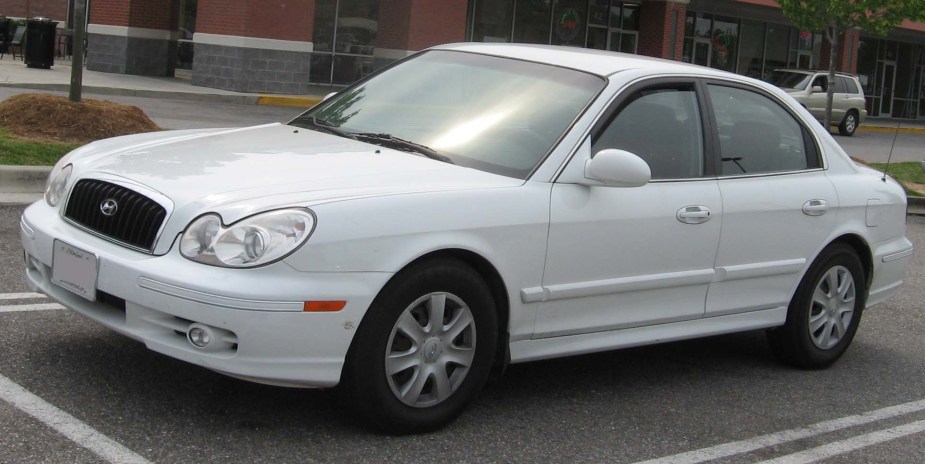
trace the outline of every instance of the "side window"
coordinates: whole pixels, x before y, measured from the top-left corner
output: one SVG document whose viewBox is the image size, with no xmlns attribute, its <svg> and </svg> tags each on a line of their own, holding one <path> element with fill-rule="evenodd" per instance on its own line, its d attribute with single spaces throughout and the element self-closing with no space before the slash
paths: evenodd
<svg viewBox="0 0 925 464">
<path fill-rule="evenodd" d="M 737 175 L 802 170 L 810 167 L 807 155 L 807 144 L 801 124 L 777 103 L 764 95 L 743 89 L 711 84 L 707 86 L 714 110 L 719 136 L 722 161 L 722 175 Z"/>
<path fill-rule="evenodd" d="M 845 92 L 851 94 L 856 94 L 860 93 L 857 85 L 853 79 L 847 78 L 843 78 L 845 85 Z"/>
<path fill-rule="evenodd" d="M 696 92 L 692 88 L 661 88 L 644 90 L 634 94 L 605 127 L 592 140 L 592 154 L 604 149 L 622 149 L 635 154 L 647 162 L 651 170 L 653 179 L 680 179 L 701 177 L 704 173 L 704 156 L 702 124 Z"/>
<path fill-rule="evenodd" d="M 848 79 L 840 76 L 836 76 L 836 80 L 835 93 L 848 93 L 847 87 L 847 83 Z"/>
<path fill-rule="evenodd" d="M 813 81 L 811 85 L 811 87 L 821 87 L 823 91 L 827 91 L 828 83 L 827 77 L 823 75 L 818 75 Z"/>
</svg>

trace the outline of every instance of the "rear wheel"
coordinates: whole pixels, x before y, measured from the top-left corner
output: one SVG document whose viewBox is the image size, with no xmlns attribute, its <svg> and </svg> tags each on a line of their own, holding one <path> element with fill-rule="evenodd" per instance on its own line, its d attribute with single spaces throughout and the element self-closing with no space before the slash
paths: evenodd
<svg viewBox="0 0 925 464">
<path fill-rule="evenodd" d="M 839 133 L 844 136 L 852 136 L 855 132 L 859 124 L 858 119 L 858 113 L 854 110 L 849 110 L 845 117 L 839 126 Z"/>
<path fill-rule="evenodd" d="M 383 290 L 371 306 L 356 336 L 345 367 L 344 383 L 354 409 L 374 427 L 389 433 L 406 433 L 428 431 L 441 427 L 459 415 L 467 404 L 483 387 L 490 373 L 497 341 L 497 318 L 495 304 L 488 287 L 475 270 L 463 263 L 450 260 L 438 260 L 415 265 L 396 276 Z"/>
<path fill-rule="evenodd" d="M 853 248 L 844 244 L 834 244 L 825 249 L 815 261 L 801 282 L 789 306 L 787 320 L 784 326 L 768 331 L 768 338 L 771 349 L 778 358 L 790 364 L 807 369 L 819 369 L 827 367 L 833 363 L 847 350 L 857 330 L 866 300 L 866 282 L 861 261 Z"/>
</svg>

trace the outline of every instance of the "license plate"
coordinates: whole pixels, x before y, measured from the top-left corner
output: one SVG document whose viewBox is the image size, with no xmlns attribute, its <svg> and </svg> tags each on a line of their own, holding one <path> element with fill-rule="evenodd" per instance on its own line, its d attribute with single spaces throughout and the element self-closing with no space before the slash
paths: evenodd
<svg viewBox="0 0 925 464">
<path fill-rule="evenodd" d="M 96 301 L 96 287 L 98 271 L 98 258 L 94 254 L 80 249 L 58 240 L 54 241 L 52 282 L 91 301 Z"/>
</svg>

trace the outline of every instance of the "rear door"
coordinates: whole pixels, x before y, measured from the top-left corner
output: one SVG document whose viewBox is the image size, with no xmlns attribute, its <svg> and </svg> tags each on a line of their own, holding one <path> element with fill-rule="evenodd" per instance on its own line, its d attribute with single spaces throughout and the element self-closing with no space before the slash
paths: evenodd
<svg viewBox="0 0 925 464">
<path fill-rule="evenodd" d="M 707 317 L 751 311 L 786 307 L 805 267 L 834 230 L 838 200 L 834 187 L 825 175 L 815 139 L 793 111 L 771 94 L 750 86 L 713 81 L 706 86 L 714 116 L 722 162 L 718 184 L 723 200 L 722 230 L 716 262 L 716 281 L 710 286 L 705 313 Z"/>
</svg>

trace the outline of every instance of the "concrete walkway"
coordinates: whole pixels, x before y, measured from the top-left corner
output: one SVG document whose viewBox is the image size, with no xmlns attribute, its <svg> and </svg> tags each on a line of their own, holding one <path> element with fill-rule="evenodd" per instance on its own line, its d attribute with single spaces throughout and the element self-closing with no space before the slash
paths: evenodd
<svg viewBox="0 0 925 464">
<path fill-rule="evenodd" d="M 191 83 L 189 71 L 177 70 L 177 77 L 154 77 L 116 74 L 84 70 L 83 75 L 83 92 L 97 94 L 148 97 L 242 104 L 262 104 L 282 106 L 310 107 L 320 101 L 323 96 L 338 89 L 333 87 L 319 86 L 312 87 L 311 95 L 272 95 L 240 92 L 197 86 Z M 20 60 L 14 60 L 8 53 L 0 62 L 0 86 L 42 90 L 69 91 L 72 69 L 70 60 L 57 60 L 50 70 L 29 68 Z"/>
</svg>

